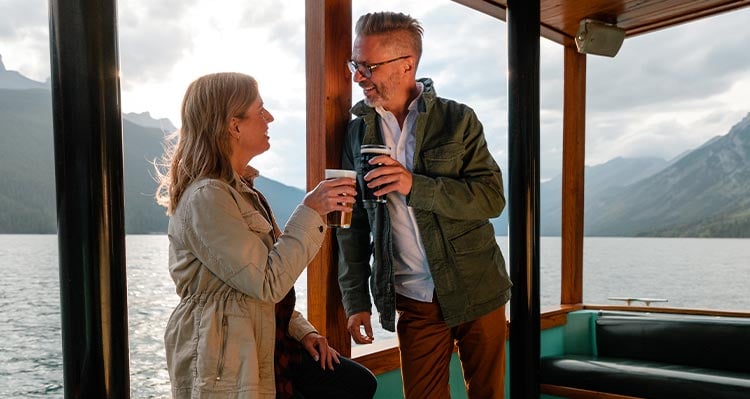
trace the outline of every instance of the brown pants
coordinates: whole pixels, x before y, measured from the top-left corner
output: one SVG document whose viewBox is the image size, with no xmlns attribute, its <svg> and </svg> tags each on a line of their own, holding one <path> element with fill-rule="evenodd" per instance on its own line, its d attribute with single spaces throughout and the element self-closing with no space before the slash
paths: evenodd
<svg viewBox="0 0 750 399">
<path fill-rule="evenodd" d="M 399 314 L 397 329 L 399 343 L 404 393 L 406 399 L 437 399 L 450 398 L 449 377 L 449 366 L 455 342 L 457 346 L 467 392 L 468 399 L 504 399 L 506 320 L 504 306 L 477 319 L 452 328 L 447 327 L 436 299 L 431 303 L 421 302 L 397 295 L 397 310 Z"/>
</svg>

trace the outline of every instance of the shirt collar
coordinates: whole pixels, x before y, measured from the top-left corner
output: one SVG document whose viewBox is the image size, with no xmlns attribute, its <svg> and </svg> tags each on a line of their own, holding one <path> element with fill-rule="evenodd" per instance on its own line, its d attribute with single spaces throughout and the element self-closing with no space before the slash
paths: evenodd
<svg viewBox="0 0 750 399">
<path fill-rule="evenodd" d="M 260 175 L 259 171 L 248 164 L 243 171 L 241 175 L 234 171 L 234 180 L 233 184 L 236 189 L 241 192 L 253 192 L 254 179 Z"/>
</svg>

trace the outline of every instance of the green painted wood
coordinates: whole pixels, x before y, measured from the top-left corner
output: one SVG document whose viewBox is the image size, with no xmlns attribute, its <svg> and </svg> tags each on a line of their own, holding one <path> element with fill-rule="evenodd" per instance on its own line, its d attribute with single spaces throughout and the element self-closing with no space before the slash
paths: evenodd
<svg viewBox="0 0 750 399">
<path fill-rule="evenodd" d="M 401 386 L 401 377 L 400 370 L 394 370 L 377 376 L 378 384 L 377 390 L 374 399 L 403 399 L 403 392 Z"/>
<path fill-rule="evenodd" d="M 598 311 L 585 310 L 573 312 L 568 314 L 567 323 L 564 327 L 564 354 L 594 355 L 596 351 L 595 333 L 596 321 L 598 315 Z"/>
<path fill-rule="evenodd" d="M 565 326 L 560 326 L 549 329 L 541 330 L 540 352 L 541 356 L 554 356 L 563 354 L 565 349 Z"/>
</svg>

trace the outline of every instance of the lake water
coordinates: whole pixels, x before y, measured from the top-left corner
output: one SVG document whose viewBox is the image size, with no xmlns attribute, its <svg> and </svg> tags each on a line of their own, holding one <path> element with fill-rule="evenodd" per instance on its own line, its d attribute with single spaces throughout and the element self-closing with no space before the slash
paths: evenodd
<svg viewBox="0 0 750 399">
<path fill-rule="evenodd" d="M 622 304 L 608 301 L 608 297 L 621 296 L 666 298 L 671 307 L 711 308 L 750 311 L 750 298 L 746 294 L 750 288 L 750 239 L 586 238 L 584 245 L 584 302 L 595 304 Z M 53 235 L 0 235 L 0 270 L 4 271 L 0 285 L 0 398 L 63 398 L 62 357 L 59 306 L 59 279 L 57 259 L 57 238 Z M 133 398 L 169 398 L 169 386 L 162 339 L 166 321 L 178 300 L 167 269 L 167 236 L 127 236 L 127 261 L 131 388 Z M 542 308 L 559 302 L 560 238 L 544 237 L 541 242 L 541 270 Z M 297 285 L 298 303 L 303 311 L 306 292 L 305 282 L 302 278 Z M 507 238 L 498 236 L 498 240 L 507 257 Z M 376 337 L 387 339 L 392 335 L 376 329 Z"/>
</svg>

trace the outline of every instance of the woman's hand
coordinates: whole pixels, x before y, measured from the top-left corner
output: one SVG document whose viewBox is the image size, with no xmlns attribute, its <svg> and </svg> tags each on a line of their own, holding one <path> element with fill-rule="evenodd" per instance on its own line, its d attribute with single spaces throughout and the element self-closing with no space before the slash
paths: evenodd
<svg viewBox="0 0 750 399">
<path fill-rule="evenodd" d="M 354 179 L 348 178 L 336 178 L 321 181 L 313 190 L 306 194 L 303 200 L 303 204 L 311 208 L 323 216 L 333 211 L 351 212 L 355 200 L 356 192 L 355 187 L 356 183 Z"/>
<path fill-rule="evenodd" d="M 301 343 L 303 346 L 315 360 L 320 362 L 321 368 L 325 370 L 327 368 L 333 371 L 334 367 L 334 364 L 340 364 L 339 358 L 339 353 L 327 344 L 327 338 L 322 336 L 315 332 L 310 332 L 302 338 Z"/>
</svg>

